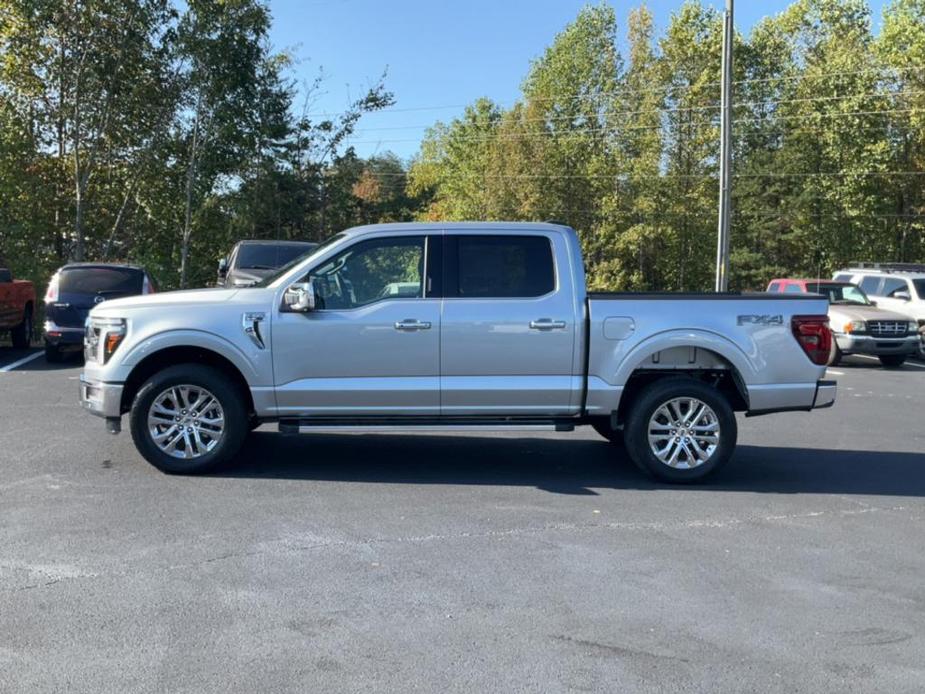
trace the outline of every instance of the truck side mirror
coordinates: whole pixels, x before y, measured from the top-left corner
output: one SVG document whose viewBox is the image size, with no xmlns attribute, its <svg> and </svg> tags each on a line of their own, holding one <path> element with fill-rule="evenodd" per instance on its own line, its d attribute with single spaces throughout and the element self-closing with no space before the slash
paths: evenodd
<svg viewBox="0 0 925 694">
<path fill-rule="evenodd" d="M 221 277 L 226 277 L 228 270 L 228 263 L 227 258 L 220 258 L 218 265 L 218 275 Z"/>
<path fill-rule="evenodd" d="M 911 296 L 909 292 L 905 291 L 896 291 L 892 296 L 893 298 L 904 301 L 911 301 Z"/>
<path fill-rule="evenodd" d="M 290 312 L 309 312 L 315 310 L 315 294 L 312 282 L 307 282 L 294 284 L 289 287 L 284 294 L 283 301 L 283 309 Z"/>
</svg>

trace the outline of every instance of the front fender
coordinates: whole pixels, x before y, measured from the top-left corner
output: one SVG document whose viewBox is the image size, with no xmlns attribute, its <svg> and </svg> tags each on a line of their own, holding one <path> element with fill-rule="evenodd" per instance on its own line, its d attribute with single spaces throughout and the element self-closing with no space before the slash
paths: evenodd
<svg viewBox="0 0 925 694">
<path fill-rule="evenodd" d="M 171 347 L 193 347 L 214 352 L 225 358 L 235 366 L 250 386 L 270 385 L 269 381 L 261 375 L 254 363 L 242 349 L 229 340 L 213 333 L 191 329 L 179 329 L 161 332 L 146 337 L 130 347 L 129 351 L 123 355 L 118 368 L 118 374 L 113 374 L 112 380 L 125 380 L 133 368 L 145 358 L 155 353 Z"/>
</svg>

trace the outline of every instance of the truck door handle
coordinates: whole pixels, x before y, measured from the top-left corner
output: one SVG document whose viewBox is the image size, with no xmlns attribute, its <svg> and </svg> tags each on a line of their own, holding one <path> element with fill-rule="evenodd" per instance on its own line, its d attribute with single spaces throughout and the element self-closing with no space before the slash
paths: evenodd
<svg viewBox="0 0 925 694">
<path fill-rule="evenodd" d="M 564 321 L 545 319 L 542 319 L 531 321 L 529 325 L 530 329 L 537 330 L 541 330 L 566 329 L 566 322 Z"/>
<path fill-rule="evenodd" d="M 401 331 L 408 331 L 427 330 L 431 328 L 431 323 L 426 321 L 419 321 L 415 319 L 406 319 L 394 324 L 394 329 Z"/>
</svg>

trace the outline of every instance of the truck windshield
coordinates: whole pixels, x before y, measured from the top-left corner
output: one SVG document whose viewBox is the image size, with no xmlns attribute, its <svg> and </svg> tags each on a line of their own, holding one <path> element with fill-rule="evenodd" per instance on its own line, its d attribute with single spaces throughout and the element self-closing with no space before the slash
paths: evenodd
<svg viewBox="0 0 925 694">
<path fill-rule="evenodd" d="M 239 249 L 237 263 L 238 269 L 274 269 L 286 264 L 310 252 L 316 246 L 312 244 L 262 244 L 244 244 Z"/>
<path fill-rule="evenodd" d="M 870 301 L 864 292 L 858 286 L 846 284 L 807 283 L 806 288 L 808 293 L 812 293 L 821 294 L 828 297 L 830 304 L 841 305 L 870 305 Z"/>
<path fill-rule="evenodd" d="M 343 238 L 345 234 L 341 233 L 332 236 L 318 245 L 307 253 L 303 253 L 280 267 L 273 273 L 251 286 L 254 287 L 264 287 L 268 286 L 307 258 L 315 255 Z"/>
</svg>

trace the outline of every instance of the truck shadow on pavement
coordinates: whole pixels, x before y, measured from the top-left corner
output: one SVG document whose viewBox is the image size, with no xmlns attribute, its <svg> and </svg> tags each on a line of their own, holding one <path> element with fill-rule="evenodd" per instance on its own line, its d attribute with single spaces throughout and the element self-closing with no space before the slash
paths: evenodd
<svg viewBox="0 0 925 694">
<path fill-rule="evenodd" d="M 274 433 L 254 432 L 235 461 L 213 475 L 222 477 L 403 484 L 530 486 L 556 494 L 597 495 L 596 489 L 675 489 L 772 493 L 808 493 L 908 496 L 925 496 L 925 453 L 790 448 L 740 445 L 730 465 L 705 483 L 688 487 L 659 484 L 639 471 L 623 453 L 604 440 L 527 437 L 364 435 L 309 435 L 285 437 Z"/>
</svg>

